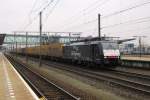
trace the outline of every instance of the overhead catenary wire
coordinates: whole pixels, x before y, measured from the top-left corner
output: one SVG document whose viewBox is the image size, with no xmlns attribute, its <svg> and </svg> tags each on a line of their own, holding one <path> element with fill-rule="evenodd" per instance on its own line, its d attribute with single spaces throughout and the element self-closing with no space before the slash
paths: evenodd
<svg viewBox="0 0 150 100">
<path fill-rule="evenodd" d="M 49 13 L 48 13 L 46 17 L 45 22 L 47 21 L 51 13 L 53 12 L 60 0 L 57 0 L 53 7 L 51 8 Z"/>
<path fill-rule="evenodd" d="M 141 7 L 145 5 L 150 4 L 150 1 L 146 2 L 139 4 L 136 5 L 122 10 L 114 12 L 110 14 L 103 16 L 101 17 L 103 18 L 107 18 L 112 16 L 117 15 L 121 13 L 125 13 L 124 12 L 132 10 L 136 8 Z"/>
<path fill-rule="evenodd" d="M 68 21 L 68 19 L 70 20 L 76 17 L 76 15 L 81 15 L 79 16 L 80 18 L 83 14 L 82 15 L 83 11 L 84 11 L 84 12 L 90 9 L 92 8 L 90 7 L 94 7 L 95 4 L 97 4 L 103 0 L 96 0 L 95 2 L 89 5 L 87 5 L 89 6 L 80 11 L 76 14 L 72 16 L 65 21 Z"/>
<path fill-rule="evenodd" d="M 51 3 L 53 3 L 54 0 L 51 0 L 47 5 L 40 10 L 40 12 L 42 12 L 48 8 L 46 7 L 49 7 Z"/>
<path fill-rule="evenodd" d="M 29 26 L 33 24 L 34 21 L 38 19 L 38 14 L 35 18 L 34 16 L 34 20 L 33 18 L 31 22 L 30 20 L 29 23 L 22 29 L 25 30 L 29 27 Z"/>
<path fill-rule="evenodd" d="M 150 3 L 150 1 L 146 2 L 139 4 L 133 6 L 119 11 L 109 14 L 105 16 L 102 16 L 102 19 L 110 17 L 118 14 L 123 13 L 127 11 L 129 11 L 136 8 L 143 6 Z M 73 25 L 74 27 L 72 28 L 76 27 L 80 27 L 78 26 L 84 25 L 84 24 L 80 23 L 82 24 L 77 25 Z M 115 26 L 116 25 L 111 25 L 113 26 L 104 26 L 103 28 Z M 87 24 L 92 22 L 90 22 L 90 20 L 89 22 L 85 22 L 85 24 L 86 26 Z M 69 26 L 70 28 L 70 23 Z M 97 21 L 97 20 L 96 19 L 96 21 Z M 142 20 L 142 22 L 143 22 L 143 21 Z M 118 23 L 118 25 L 119 25 L 119 24 Z M 120 23 L 120 25 L 121 25 L 121 24 Z"/>
<path fill-rule="evenodd" d="M 36 5 L 38 0 L 35 0 L 29 13 L 27 17 L 30 19 L 30 15 L 31 15 L 33 10 Z M 28 25 L 25 25 L 23 29 L 27 29 L 26 28 Z M 29 24 L 31 22 L 27 23 Z M 25 21 L 24 20 L 24 22 L 25 22 Z"/>
<path fill-rule="evenodd" d="M 110 28 L 108 27 L 113 27 L 124 24 L 133 24 L 131 23 L 136 24 L 138 23 L 139 25 L 139 23 L 148 22 L 150 21 L 150 17 L 143 17 L 145 18 L 141 18 L 133 20 L 128 21 L 121 23 L 108 26 L 101 27 L 103 28 L 101 29 Z M 97 30 L 97 28 L 91 28 L 89 29 L 84 30 L 81 32 L 94 31 L 92 30 Z M 128 32 L 133 31 L 138 30 L 136 29 L 130 29 L 132 30 L 127 30 L 127 32 L 130 31 Z M 150 28 L 150 27 L 146 27 L 146 28 L 143 29 L 147 29 Z M 142 30 L 143 28 L 139 28 Z M 141 22 L 141 20 L 142 20 L 142 21 Z M 117 33 L 118 33 L 118 32 L 117 31 Z"/>
<path fill-rule="evenodd" d="M 150 3 L 150 2 L 146 2 L 139 4 L 125 9 L 112 13 L 105 16 L 102 15 L 103 20 L 105 18 L 106 18 L 119 14 L 124 12 L 132 10 L 132 9 L 140 7 Z M 69 25 L 69 29 L 71 26 L 71 28 L 78 27 L 83 25 L 84 28 L 86 24 L 87 25 L 91 23 L 93 23 L 97 21 L 97 18 L 96 20 L 94 19 L 92 20 L 91 20 L 81 23 L 78 24 L 80 25 L 72 25 L 72 27 L 70 23 Z M 113 27 L 121 25 L 128 23 L 128 22 L 123 22 L 123 23 L 116 24 L 102 27 L 102 28 L 106 28 Z M 32 24 L 38 17 L 36 19 L 36 17 L 32 20 L 34 21 L 28 22 L 30 23 L 25 26 L 27 27 L 31 25 L 29 24 Z M 51 4 L 48 4 L 48 5 L 44 7 L 43 8 L 41 11 L 47 8 L 47 6 L 48 6 Z M 49 13 L 46 18 L 47 21 L 49 15 Z M 50 10 L 50 14 L 51 13 L 53 10 Z M 98 0 L 96 1 L 98 4 Z M 52 8 L 54 9 L 56 7 Z M 129 23 L 133 23 L 131 22 L 129 22 Z M 74 21 L 73 24 L 75 23 Z M 50 0 L 52 1 L 54 0 Z M 65 26 L 66 28 L 66 25 Z"/>
<path fill-rule="evenodd" d="M 130 32 L 130 33 L 133 33 L 133 32 L 139 32 L 140 31 L 140 32 L 144 30 L 149 30 L 150 29 L 150 26 L 147 27 L 144 27 L 144 28 L 139 28 L 137 29 L 138 28 L 130 29 L 130 30 L 125 30 L 125 31 L 118 31 L 118 32 L 113 32 L 111 31 L 111 32 L 107 32 L 107 33 L 109 33 L 109 34 L 114 34 L 114 33 L 129 33 Z M 103 30 L 102 30 L 103 31 Z M 104 33 L 104 32 L 103 33 Z M 106 33 L 106 32 L 105 33 Z"/>
<path fill-rule="evenodd" d="M 140 18 L 133 20 L 131 20 L 119 23 L 111 25 L 103 26 L 102 29 L 110 28 L 122 25 L 129 24 L 135 24 L 139 23 L 148 22 L 150 21 L 150 17 L 143 17 L 145 18 Z M 144 21 L 141 21 L 142 20 Z"/>
<path fill-rule="evenodd" d="M 25 27 L 26 27 L 30 24 L 32 24 L 32 20 L 30 18 L 32 13 L 37 11 L 42 8 L 41 5 L 38 9 L 34 10 L 34 9 L 38 2 L 38 0 L 35 0 L 31 9 L 31 10 L 28 15 L 29 19 L 30 19 L 29 22 Z M 37 19 L 35 18 L 34 16 L 33 21 Z M 38 16 L 39 15 L 35 16 L 38 17 Z"/>
<path fill-rule="evenodd" d="M 98 19 L 96 18 L 91 20 L 90 20 L 86 22 L 84 22 L 70 26 L 71 27 L 64 28 L 66 31 L 66 29 L 70 29 L 78 27 L 84 27 L 84 25 L 87 25 L 92 23 L 97 22 Z"/>
<path fill-rule="evenodd" d="M 150 3 L 150 1 L 149 1 L 147 2 L 146 2 L 139 4 L 133 6 L 119 11 L 106 15 L 101 17 L 102 19 L 110 17 L 118 14 L 123 13 L 130 10 L 143 6 Z M 79 25 L 74 25 L 76 27 L 83 25 L 81 22 Z M 70 26 L 70 24 L 74 23 L 73 24 L 75 23 L 73 22 L 71 23 L 69 23 L 69 28 Z M 108 1 L 109 1 L 110 0 L 108 0 Z M 105 2 L 104 1 L 104 3 L 105 3 Z M 85 23 L 86 23 L 86 22 L 85 21 Z M 65 26 L 66 28 L 66 25 Z"/>
<path fill-rule="evenodd" d="M 32 8 L 32 13 L 35 12 L 33 13 L 38 13 L 38 15 L 40 11 L 41 12 L 45 10 L 54 0 L 49 0 L 44 3 L 40 5 L 40 7 L 33 9 Z M 48 3 L 48 1 L 49 1 L 49 2 Z"/>
<path fill-rule="evenodd" d="M 35 0 L 33 5 L 29 14 L 29 16 L 32 14 L 33 10 L 35 7 L 38 1 L 39 0 Z"/>
<path fill-rule="evenodd" d="M 97 4 L 98 4 L 96 7 L 99 7 L 105 4 L 106 2 L 106 1 L 110 1 L 109 0 L 105 0 L 105 2 L 104 2 L 101 3 L 102 0 L 99 0 L 95 1 L 95 2 L 91 4 L 87 7 L 80 11 L 76 14 L 71 16 L 71 17 L 66 20 L 60 23 L 64 23 L 61 25 L 59 25 L 60 27 L 65 26 L 66 26 L 67 23 L 70 27 L 70 24 L 74 24 L 74 22 L 81 19 L 82 17 L 80 16 L 83 16 L 83 12 L 85 12 L 91 9 L 93 6 L 94 8 L 96 3 Z M 94 10 L 96 8 L 92 9 Z M 58 24 L 57 26 L 55 27 L 58 27 Z M 99 4 L 99 3 L 100 3 L 101 4 Z M 77 15 L 78 15 L 78 16 L 77 17 Z"/>
<path fill-rule="evenodd" d="M 111 0 L 104 0 L 102 3 L 87 11 L 84 11 L 88 14 L 95 11 L 95 9 L 100 8 L 102 8 L 103 4 L 104 5 L 109 1 Z"/>
<path fill-rule="evenodd" d="M 23 29 L 25 30 L 26 29 L 31 25 L 32 25 L 35 20 L 37 20 L 39 15 L 35 16 L 32 20 L 33 21 L 29 21 L 29 22 Z M 41 13 L 42 11 L 46 10 L 46 8 L 55 0 L 51 0 L 47 5 L 40 10 Z M 35 2 L 36 4 L 36 1 Z M 34 6 L 34 5 L 33 4 L 33 6 Z"/>
</svg>

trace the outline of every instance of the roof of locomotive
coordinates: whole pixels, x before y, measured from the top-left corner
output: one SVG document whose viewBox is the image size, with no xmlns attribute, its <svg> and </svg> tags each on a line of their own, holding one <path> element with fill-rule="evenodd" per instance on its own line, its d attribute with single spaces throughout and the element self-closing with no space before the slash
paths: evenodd
<svg viewBox="0 0 150 100">
<path fill-rule="evenodd" d="M 118 43 L 116 41 L 112 41 L 102 40 L 100 41 L 91 41 L 79 42 L 75 42 L 68 44 L 63 45 L 65 46 L 69 46 L 82 45 L 87 45 L 94 44 L 107 43 L 105 42 L 110 43 Z"/>
</svg>

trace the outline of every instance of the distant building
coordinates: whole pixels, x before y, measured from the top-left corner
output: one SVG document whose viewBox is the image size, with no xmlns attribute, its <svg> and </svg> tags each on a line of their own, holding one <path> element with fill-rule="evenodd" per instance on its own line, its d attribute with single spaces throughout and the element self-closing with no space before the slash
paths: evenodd
<svg viewBox="0 0 150 100">
<path fill-rule="evenodd" d="M 120 52 L 124 54 L 132 54 L 134 49 L 134 44 L 133 43 L 129 43 L 127 44 L 121 44 L 120 47 Z"/>
<path fill-rule="evenodd" d="M 150 54 L 150 48 L 149 46 L 147 50 L 148 54 Z"/>
<path fill-rule="evenodd" d="M 120 47 L 120 52 L 123 54 L 141 54 L 139 53 L 144 54 L 150 54 L 150 47 L 146 46 L 148 47 L 144 46 L 141 46 L 141 49 L 139 46 L 135 47 L 136 46 L 132 43 L 127 43 L 129 44 L 121 44 Z"/>
</svg>

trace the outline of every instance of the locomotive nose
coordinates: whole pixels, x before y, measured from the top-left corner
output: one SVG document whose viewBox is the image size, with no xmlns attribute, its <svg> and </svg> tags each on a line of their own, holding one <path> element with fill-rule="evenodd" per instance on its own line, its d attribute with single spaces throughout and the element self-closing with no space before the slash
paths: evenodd
<svg viewBox="0 0 150 100">
<path fill-rule="evenodd" d="M 116 58 L 120 57 L 120 53 L 119 50 L 103 50 L 104 56 L 104 58 Z"/>
<path fill-rule="evenodd" d="M 119 50 L 105 50 L 103 51 L 104 55 L 104 64 L 109 64 L 113 65 L 118 63 L 119 61 L 120 55 Z"/>
</svg>

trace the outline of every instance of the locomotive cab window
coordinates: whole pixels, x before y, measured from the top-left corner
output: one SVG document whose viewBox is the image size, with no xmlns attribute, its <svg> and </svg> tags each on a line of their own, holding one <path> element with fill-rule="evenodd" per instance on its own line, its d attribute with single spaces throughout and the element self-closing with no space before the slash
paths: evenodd
<svg viewBox="0 0 150 100">
<path fill-rule="evenodd" d="M 113 50 L 119 49 L 119 47 L 117 43 L 109 42 L 102 42 L 102 45 L 103 49 L 108 50 L 112 49 Z"/>
</svg>

